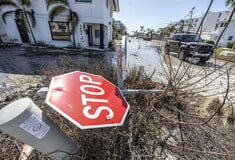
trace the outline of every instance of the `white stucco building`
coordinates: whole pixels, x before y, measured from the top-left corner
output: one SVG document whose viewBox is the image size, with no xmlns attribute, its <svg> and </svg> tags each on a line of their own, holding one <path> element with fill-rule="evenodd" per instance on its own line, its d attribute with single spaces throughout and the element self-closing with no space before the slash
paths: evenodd
<svg viewBox="0 0 235 160">
<path fill-rule="evenodd" d="M 33 9 L 36 22 L 35 28 L 31 27 L 32 29 L 32 34 L 29 30 L 25 32 L 17 23 L 16 17 L 12 14 L 6 17 L 6 25 L 1 17 L 0 22 L 0 28 L 1 26 L 0 34 L 5 36 L 1 38 L 3 42 L 26 43 L 34 44 L 34 38 L 36 41 L 36 43 L 41 43 L 58 47 L 67 47 L 76 45 L 76 47 L 89 48 L 100 48 L 102 49 L 108 47 L 108 43 L 112 40 L 112 20 L 114 11 L 119 11 L 119 0 L 68 0 L 68 9 L 70 9 L 77 14 L 79 19 L 77 25 L 75 29 L 74 34 L 69 34 L 71 29 L 71 25 L 68 21 L 69 14 L 69 10 L 63 12 L 56 16 L 52 23 L 49 18 L 49 13 L 52 8 L 57 4 L 47 7 L 45 0 L 31 0 L 31 3 L 30 7 L 25 7 L 26 11 L 31 11 Z M 2 7 L 0 11 L 0 18 L 5 11 L 13 10 L 16 8 L 9 6 L 11 7 Z M 18 0 L 14 1 L 18 3 Z M 30 24 L 32 26 L 31 21 Z"/>
<path fill-rule="evenodd" d="M 227 24 L 227 22 L 232 11 L 232 7 L 231 9 L 227 11 L 215 12 L 209 12 L 207 16 L 204 21 L 202 29 L 202 38 L 207 40 L 211 40 L 215 42 L 216 42 L 220 34 L 224 28 Z M 234 15 L 228 27 L 224 33 L 218 45 L 219 46 L 225 47 L 227 44 L 227 42 L 231 42 L 235 43 L 235 15 Z M 202 19 L 202 17 L 197 17 L 199 18 L 193 18 L 192 21 L 189 31 L 190 32 L 196 32 L 199 26 Z M 184 28 L 184 31 L 188 31 L 188 26 L 187 24 Z M 190 21 L 189 20 L 185 20 L 186 24 Z"/>
</svg>

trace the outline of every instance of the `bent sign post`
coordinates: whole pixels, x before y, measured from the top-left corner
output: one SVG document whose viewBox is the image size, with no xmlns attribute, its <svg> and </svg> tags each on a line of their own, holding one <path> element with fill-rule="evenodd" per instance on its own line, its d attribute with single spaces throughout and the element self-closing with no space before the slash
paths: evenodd
<svg viewBox="0 0 235 160">
<path fill-rule="evenodd" d="M 119 88 L 100 76 L 77 71 L 55 77 L 53 77 L 50 86 L 46 99 L 46 103 L 58 112 L 77 126 L 82 129 L 86 129 L 106 127 L 118 126 L 122 125 L 129 109 L 129 105 L 126 100 Z"/>
</svg>

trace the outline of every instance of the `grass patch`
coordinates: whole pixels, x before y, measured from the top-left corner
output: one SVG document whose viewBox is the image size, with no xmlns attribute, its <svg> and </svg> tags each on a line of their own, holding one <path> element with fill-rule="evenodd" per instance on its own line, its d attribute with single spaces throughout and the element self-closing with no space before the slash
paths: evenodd
<svg viewBox="0 0 235 160">
<path fill-rule="evenodd" d="M 217 60 L 218 59 L 227 61 L 234 62 L 235 64 L 235 56 L 226 56 L 219 54 L 223 51 L 230 51 L 235 52 L 235 49 L 227 48 L 217 48 L 216 50 L 215 48 L 214 54 L 212 56 L 214 59 L 216 55 Z"/>
</svg>

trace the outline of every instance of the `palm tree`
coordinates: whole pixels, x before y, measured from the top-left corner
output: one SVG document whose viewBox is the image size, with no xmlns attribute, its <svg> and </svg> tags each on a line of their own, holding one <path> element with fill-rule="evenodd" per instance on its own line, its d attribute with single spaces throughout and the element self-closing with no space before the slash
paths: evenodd
<svg viewBox="0 0 235 160">
<path fill-rule="evenodd" d="M 7 11 L 3 13 L 2 18 L 4 23 L 7 24 L 6 19 L 7 16 L 13 14 L 15 14 L 16 19 L 20 20 L 19 21 L 19 25 L 26 31 L 28 31 L 30 32 L 33 39 L 34 45 L 36 42 L 36 40 L 34 34 L 32 30 L 32 28 L 33 26 L 33 29 L 36 25 L 36 20 L 34 14 L 35 14 L 34 10 L 27 11 L 25 8 L 25 7 L 29 7 L 31 5 L 30 0 L 19 0 L 19 4 L 18 4 L 11 0 L 1 0 L 0 3 L 0 7 L 5 6 L 11 6 L 15 8 L 14 10 Z M 30 22 L 29 20 L 30 18 Z M 30 23 L 31 21 L 31 25 Z M 30 26 L 32 25 L 32 27 Z"/>
<path fill-rule="evenodd" d="M 140 33 L 142 34 L 141 36 L 143 39 L 144 33 L 144 26 L 140 26 Z"/>
<path fill-rule="evenodd" d="M 79 18 L 76 12 L 72 11 L 67 0 L 46 0 L 47 6 L 48 11 L 49 9 L 49 7 L 53 5 L 49 12 L 49 18 L 52 22 L 56 16 L 60 13 L 65 12 L 63 11 L 68 11 L 68 19 L 67 19 L 70 24 L 71 28 L 70 30 L 70 34 L 72 34 L 73 40 L 73 46 L 76 47 L 75 33 L 74 35 L 74 33 L 78 24 Z"/>
<path fill-rule="evenodd" d="M 147 27 L 146 32 L 147 37 L 149 37 L 150 34 L 151 36 L 151 30 L 152 29 L 148 28 Z"/>
</svg>

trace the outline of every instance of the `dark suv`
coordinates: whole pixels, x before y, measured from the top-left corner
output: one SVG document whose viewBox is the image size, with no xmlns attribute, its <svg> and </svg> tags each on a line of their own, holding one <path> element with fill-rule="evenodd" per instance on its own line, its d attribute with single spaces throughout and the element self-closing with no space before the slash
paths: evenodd
<svg viewBox="0 0 235 160">
<path fill-rule="evenodd" d="M 165 49 L 165 53 L 168 54 L 170 53 L 168 52 L 173 52 L 177 53 L 179 59 L 184 60 L 186 60 L 187 57 L 195 57 L 200 58 L 200 61 L 207 61 L 213 53 L 214 49 L 214 45 L 205 43 L 203 41 L 200 37 L 199 35 L 190 33 L 177 33 L 179 34 L 174 34 L 170 36 L 168 41 L 166 42 Z"/>
</svg>

